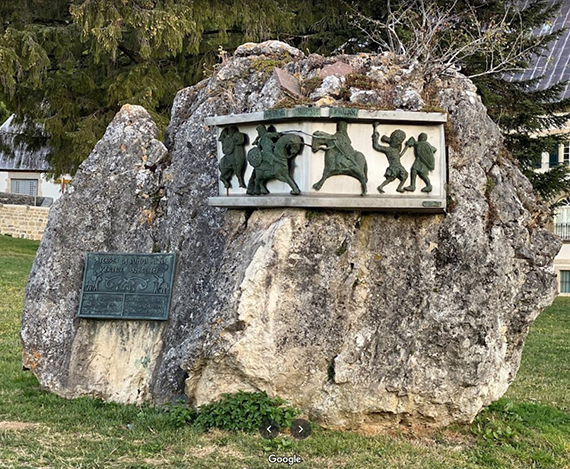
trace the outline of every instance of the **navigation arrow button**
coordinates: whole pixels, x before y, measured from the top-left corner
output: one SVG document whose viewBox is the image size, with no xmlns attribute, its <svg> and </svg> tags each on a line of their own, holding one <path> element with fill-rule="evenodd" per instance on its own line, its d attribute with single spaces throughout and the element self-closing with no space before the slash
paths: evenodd
<svg viewBox="0 0 570 469">
<path fill-rule="evenodd" d="M 304 439 L 308 437 L 311 433 L 311 427 L 310 423 L 306 420 L 302 419 L 295 419 L 292 423 L 290 430 L 292 436 L 297 439 Z"/>
<path fill-rule="evenodd" d="M 273 420 L 268 419 L 263 421 L 259 429 L 259 432 L 262 437 L 266 439 L 273 439 L 277 437 L 279 433 L 280 429 L 279 425 Z"/>
</svg>

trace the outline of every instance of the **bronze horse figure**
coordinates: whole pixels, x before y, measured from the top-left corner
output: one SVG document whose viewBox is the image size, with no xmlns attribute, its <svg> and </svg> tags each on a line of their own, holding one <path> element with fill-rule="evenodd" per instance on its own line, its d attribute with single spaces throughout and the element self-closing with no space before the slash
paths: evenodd
<svg viewBox="0 0 570 469">
<path fill-rule="evenodd" d="M 337 132 L 333 135 L 320 131 L 314 131 L 311 147 L 313 154 L 322 149 L 325 153 L 325 157 L 323 174 L 320 180 L 312 186 L 316 190 L 320 190 L 325 181 L 331 176 L 340 175 L 345 175 L 358 179 L 361 185 L 361 195 L 364 196 L 367 191 L 367 163 L 364 155 L 360 152 L 353 149 L 347 131 L 347 123 L 341 120 L 337 125 Z"/>
<path fill-rule="evenodd" d="M 266 184 L 269 180 L 275 179 L 287 183 L 292 189 L 290 193 L 293 195 L 299 195 L 300 191 L 299 187 L 290 175 L 289 161 L 300 153 L 303 147 L 303 140 L 299 135 L 277 133 L 271 125 L 268 130 L 262 125 L 257 126 L 258 136 L 252 144 L 257 145 L 249 151 L 247 155 L 247 159 L 254 169 L 249 181 L 247 190 L 247 194 L 252 195 L 264 195 L 269 193 Z"/>
</svg>

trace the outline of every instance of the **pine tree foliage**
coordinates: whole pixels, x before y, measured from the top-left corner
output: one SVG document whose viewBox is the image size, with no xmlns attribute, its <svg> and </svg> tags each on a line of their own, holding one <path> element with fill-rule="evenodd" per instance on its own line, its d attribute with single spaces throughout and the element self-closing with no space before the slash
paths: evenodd
<svg viewBox="0 0 570 469">
<path fill-rule="evenodd" d="M 503 130 L 506 146 L 516 159 L 525 175 L 531 180 L 536 191 L 546 200 L 554 200 L 557 196 L 567 193 L 570 189 L 570 174 L 568 166 L 560 165 L 550 169 L 544 173 L 539 173 L 535 170 L 540 164 L 543 152 L 558 152 L 558 148 L 569 140 L 570 135 L 565 130 L 569 117 L 570 99 L 558 99 L 564 84 L 559 83 L 543 90 L 537 90 L 533 86 L 537 80 L 510 82 L 500 78 L 486 78 L 475 81 L 491 116 Z"/>
<path fill-rule="evenodd" d="M 536 192 L 545 200 L 554 201 L 557 197 L 570 191 L 570 172 L 567 165 L 559 165 L 543 173 L 536 172 L 536 168 L 540 166 L 542 152 L 556 151 L 559 146 L 567 142 L 570 136 L 565 130 L 570 117 L 570 99 L 560 99 L 565 83 L 557 83 L 543 90 L 537 87 L 542 77 L 538 77 L 532 80 L 511 81 L 503 74 L 484 75 L 480 73 L 488 66 L 488 60 L 482 52 L 466 60 L 463 67 L 467 74 L 472 76 L 490 116 L 502 128 L 506 146 L 520 164 L 521 169 L 530 180 Z M 524 53 L 513 64 L 513 70 L 522 70 L 528 67 L 538 55 L 547 53 L 552 41 L 561 34 L 562 30 L 541 34 L 544 25 L 550 25 L 561 7 L 560 3 L 541 0 L 526 1 L 524 10 L 510 8 L 518 15 L 510 20 L 513 26 L 506 35 L 505 47 L 509 48 L 516 47 L 517 35 L 525 38 Z M 503 2 L 483 2 L 480 11 L 483 19 L 499 14 L 511 5 Z M 520 35 L 519 31 L 524 31 L 527 35 Z"/>
<path fill-rule="evenodd" d="M 24 0 L 0 4 L 0 100 L 23 122 L 39 122 L 45 131 L 40 136 L 36 126 L 29 124 L 27 137 L 32 147 L 45 143 L 45 134 L 49 135 L 50 159 L 54 176 L 69 172 L 73 174 L 91 150 L 120 106 L 126 103 L 144 105 L 163 130 L 168 122 L 172 100 L 177 90 L 201 80 L 204 68 L 211 68 L 216 61 L 219 46 L 231 50 L 247 40 L 282 38 L 315 51 L 324 51 L 324 43 L 332 47 L 341 43 L 344 37 L 341 32 L 346 23 L 342 8 L 332 2 L 317 1 L 309 2 L 298 1 L 282 3 L 276 0 L 227 0 Z M 330 35 L 332 30 L 338 31 L 333 39 Z"/>
<path fill-rule="evenodd" d="M 4 122 L 10 117 L 10 113 L 4 103 L 0 101 L 0 122 Z"/>
<path fill-rule="evenodd" d="M 22 0 L 0 3 L 0 102 L 21 121 L 42 124 L 28 126 L 30 142 L 38 146 L 48 143 L 52 150 L 51 161 L 54 175 L 74 172 L 93 147 L 120 106 L 126 103 L 144 105 L 163 130 L 168 122 L 172 100 L 177 90 L 201 80 L 205 69 L 211 69 L 217 60 L 219 46 L 229 51 L 248 40 L 281 39 L 306 51 L 322 53 L 397 49 L 428 65 L 425 73 L 441 73 L 446 67 L 459 66 L 465 74 L 472 77 L 492 117 L 503 129 L 507 145 L 544 198 L 570 186 L 565 168 L 557 168 L 550 174 L 537 176 L 532 170 L 545 148 L 565 140 L 564 134 L 539 137 L 546 129 L 561 128 L 567 120 L 568 101 L 558 101 L 561 85 L 537 92 L 530 81 L 517 83 L 505 79 L 505 72 L 527 67 L 534 56 L 544 51 L 557 33 L 537 35 L 536 31 L 553 20 L 559 5 L 545 0 L 529 0 L 525 2 L 496 0 L 366 0 L 339 2 L 316 0 L 236 0 Z"/>
<path fill-rule="evenodd" d="M 153 57 L 160 58 L 175 56 L 182 52 L 190 54 L 199 54 L 202 35 L 211 30 L 215 30 L 224 38 L 228 31 L 243 24 L 242 34 L 247 38 L 255 38 L 262 37 L 270 31 L 276 31 L 279 25 L 290 22 L 293 18 L 292 13 L 282 10 L 277 3 L 270 0 L 259 0 L 255 2 L 241 1 L 199 0 L 162 0 L 85 0 L 71 6 L 72 15 L 82 30 L 83 38 L 89 41 L 94 58 L 99 61 L 101 56 L 108 53 L 114 61 L 119 48 L 136 62 L 144 61 Z"/>
</svg>

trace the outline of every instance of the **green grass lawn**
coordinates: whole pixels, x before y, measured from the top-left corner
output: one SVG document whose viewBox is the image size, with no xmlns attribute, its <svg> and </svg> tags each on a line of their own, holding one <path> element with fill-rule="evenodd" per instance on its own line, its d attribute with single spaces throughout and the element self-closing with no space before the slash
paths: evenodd
<svg viewBox="0 0 570 469">
<path fill-rule="evenodd" d="M 301 441 L 283 436 L 269 443 L 258 435 L 217 431 L 201 433 L 191 427 L 176 428 L 164 412 L 152 408 L 109 404 L 86 398 L 66 400 L 41 390 L 31 373 L 21 371 L 21 348 L 18 336 L 25 284 L 38 243 L 0 236 L 0 432 L 0 468 L 150 468 L 159 467 L 182 468 L 250 468 L 289 467 L 281 464 L 268 464 L 268 455 L 273 453 L 284 456 L 299 455 L 304 462 L 293 467 L 320 468 L 452 469 L 501 468 L 570 468 L 570 299 L 560 298 L 537 319 L 528 338 L 519 375 L 505 397 L 480 414 L 472 426 L 457 426 L 432 433 L 409 435 L 397 429 L 381 437 L 366 437 L 349 432 L 343 433 L 316 429 L 308 439 Z"/>
</svg>

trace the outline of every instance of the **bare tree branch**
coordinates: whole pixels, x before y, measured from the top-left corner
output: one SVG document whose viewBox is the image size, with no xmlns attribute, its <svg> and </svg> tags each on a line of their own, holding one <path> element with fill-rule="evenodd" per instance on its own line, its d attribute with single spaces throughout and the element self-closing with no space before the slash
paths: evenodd
<svg viewBox="0 0 570 469">
<path fill-rule="evenodd" d="M 362 32 L 365 38 L 381 50 L 407 56 L 411 61 L 416 62 L 428 79 L 451 68 L 458 67 L 469 57 L 479 54 L 485 59 L 485 67 L 483 71 L 470 75 L 470 78 L 491 74 L 522 71 L 521 63 L 527 61 L 542 39 L 534 37 L 535 41 L 528 41 L 533 32 L 524 29 L 522 16 L 515 4 L 506 5 L 503 14 L 484 23 L 479 18 L 474 5 L 468 3 L 466 9 L 460 13 L 456 12 L 457 0 L 444 7 L 434 0 L 404 0 L 394 3 L 387 0 L 387 13 L 383 21 L 367 17 L 354 7 L 350 7 L 354 17 L 352 24 Z"/>
</svg>

